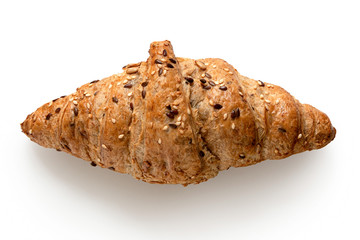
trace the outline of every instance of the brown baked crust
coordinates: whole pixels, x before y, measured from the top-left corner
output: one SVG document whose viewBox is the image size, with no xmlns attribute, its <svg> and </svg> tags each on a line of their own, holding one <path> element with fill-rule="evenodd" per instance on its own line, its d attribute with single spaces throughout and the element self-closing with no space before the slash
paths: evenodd
<svg viewBox="0 0 360 240">
<path fill-rule="evenodd" d="M 127 173 L 138 179 L 151 183 L 189 184 L 202 182 L 216 176 L 219 171 L 234 167 L 246 166 L 260 162 L 266 159 L 281 159 L 300 152 L 322 148 L 334 139 L 336 131 L 326 114 L 309 105 L 301 103 L 279 86 L 251 79 L 241 75 L 226 61 L 214 58 L 195 60 L 175 57 L 171 43 L 166 41 L 152 43 L 149 50 L 150 56 L 146 62 L 130 64 L 124 67 L 124 72 L 83 85 L 73 94 L 59 98 L 45 104 L 29 115 L 21 125 L 23 132 L 33 141 L 45 147 L 61 150 L 100 166 L 123 173 Z"/>
</svg>

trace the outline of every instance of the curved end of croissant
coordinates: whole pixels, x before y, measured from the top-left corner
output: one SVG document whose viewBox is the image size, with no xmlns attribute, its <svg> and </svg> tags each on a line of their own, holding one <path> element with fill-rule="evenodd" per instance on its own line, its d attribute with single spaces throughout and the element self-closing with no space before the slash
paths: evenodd
<svg viewBox="0 0 360 240">
<path fill-rule="evenodd" d="M 304 128 L 309 132 L 313 132 L 307 136 L 308 148 L 309 150 L 313 150 L 322 148 L 324 147 L 331 142 L 335 138 L 336 134 L 336 130 L 333 126 L 329 118 L 326 114 L 315 108 L 310 105 L 304 105 L 304 106 L 307 112 L 309 112 L 313 115 L 311 126 L 308 125 L 310 124 L 306 124 L 308 128 Z"/>
</svg>

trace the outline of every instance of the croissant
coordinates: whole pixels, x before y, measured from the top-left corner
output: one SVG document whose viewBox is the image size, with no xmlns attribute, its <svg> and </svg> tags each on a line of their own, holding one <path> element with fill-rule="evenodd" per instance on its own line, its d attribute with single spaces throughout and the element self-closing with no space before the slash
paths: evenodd
<svg viewBox="0 0 360 240">
<path fill-rule="evenodd" d="M 148 61 L 125 65 L 123 72 L 101 80 L 96 80 L 79 87 L 75 93 L 55 99 L 45 104 L 29 115 L 21 125 L 22 131 L 33 141 L 45 147 L 63 151 L 90 162 L 92 166 L 98 166 L 122 173 L 130 174 L 135 178 L 149 183 L 184 184 L 200 183 L 216 176 L 218 172 L 233 167 L 241 167 L 251 165 L 267 159 L 281 159 L 304 151 L 322 148 L 334 139 L 336 131 L 326 114 L 309 105 L 301 103 L 279 86 L 248 78 L 239 74 L 235 68 L 222 59 L 210 58 L 197 60 L 175 57 L 170 41 L 151 42 Z"/>
</svg>

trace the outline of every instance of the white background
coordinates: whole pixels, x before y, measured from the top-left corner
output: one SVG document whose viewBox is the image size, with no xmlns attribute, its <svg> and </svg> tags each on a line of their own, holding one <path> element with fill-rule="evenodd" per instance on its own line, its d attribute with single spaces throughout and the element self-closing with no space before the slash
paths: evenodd
<svg viewBox="0 0 360 240">
<path fill-rule="evenodd" d="M 1 91 L 0 146 L 1 150 L 0 197 L 0 239 L 245 239 L 359 239 L 360 194 L 359 120 L 360 44 L 359 28 L 360 18 L 358 1 L 169 1 L 127 1 L 0 1 L 0 71 Z M 72 93 L 79 85 L 122 71 L 121 67 L 128 63 L 146 60 L 151 41 L 171 39 L 177 56 L 193 58 L 218 57 L 226 60 L 237 68 L 241 74 L 282 86 L 302 102 L 309 103 L 328 114 L 337 130 L 335 141 L 323 149 L 296 155 L 285 160 L 264 162 L 254 166 L 221 172 L 217 177 L 199 185 L 185 187 L 173 185 L 150 185 L 108 170 L 92 167 L 86 162 L 66 154 L 43 148 L 30 141 L 20 130 L 20 124 L 28 114 L 44 103 L 62 95 Z"/>
</svg>

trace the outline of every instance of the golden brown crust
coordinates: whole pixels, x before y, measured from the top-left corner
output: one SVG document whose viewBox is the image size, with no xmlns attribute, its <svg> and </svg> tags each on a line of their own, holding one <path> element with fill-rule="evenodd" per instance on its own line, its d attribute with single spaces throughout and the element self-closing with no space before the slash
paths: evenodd
<svg viewBox="0 0 360 240">
<path fill-rule="evenodd" d="M 163 183 L 182 184 L 199 183 L 216 176 L 219 171 L 234 167 L 247 166 L 268 159 L 281 159 L 296 153 L 323 147 L 333 140 L 336 132 L 327 116 L 310 105 L 300 103 L 281 87 L 247 78 L 241 75 L 229 64 L 223 60 L 210 58 L 195 60 L 175 57 L 170 41 L 151 43 L 148 61 L 126 65 L 123 73 L 83 85 L 74 93 L 47 103 L 28 116 L 21 126 L 24 133 L 40 145 L 61 150 L 88 161 L 94 166 L 98 165 L 118 172 L 130 174 L 136 178 L 151 183 Z"/>
</svg>

